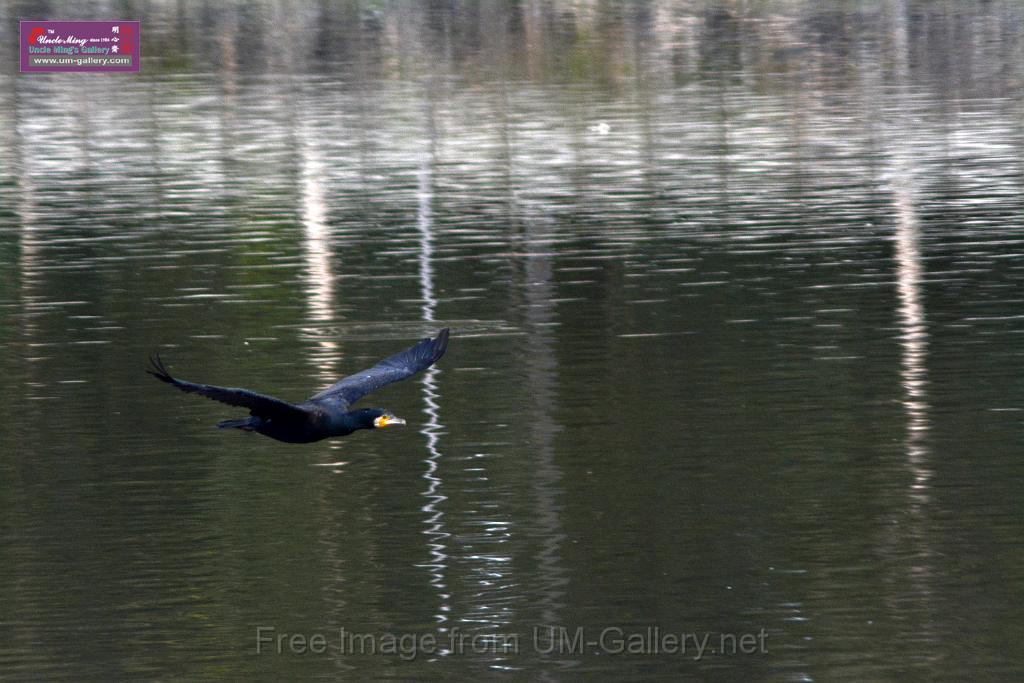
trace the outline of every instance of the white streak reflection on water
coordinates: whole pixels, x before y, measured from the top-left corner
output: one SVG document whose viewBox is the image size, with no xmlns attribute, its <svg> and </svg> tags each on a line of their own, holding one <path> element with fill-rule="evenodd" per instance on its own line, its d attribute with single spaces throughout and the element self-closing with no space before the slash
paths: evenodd
<svg viewBox="0 0 1024 683">
<path fill-rule="evenodd" d="M 426 467 L 423 476 L 427 486 L 421 495 L 427 499 L 422 508 L 429 561 L 422 565 L 430 571 L 430 583 L 436 591 L 438 604 L 435 618 L 440 625 L 439 632 L 445 634 L 451 608 L 445 578 L 447 568 L 446 539 L 451 535 L 445 530 L 443 504 L 447 497 L 442 493 L 443 482 L 439 469 L 442 454 L 439 447 L 440 434 L 443 430 L 440 419 L 439 392 L 437 378 L 440 371 L 436 366 L 432 366 L 423 373 L 421 384 L 423 391 L 423 411 L 427 419 L 420 431 L 424 436 L 428 456 L 424 461 Z M 433 102 L 428 98 L 426 134 L 429 140 L 429 152 L 422 157 L 417 176 L 417 218 L 419 255 L 418 260 L 422 318 L 425 323 L 434 323 L 437 303 L 434 290 L 432 257 L 433 253 L 433 218 L 432 214 L 433 188 L 432 165 L 436 162 Z M 443 656 L 450 653 L 443 649 L 438 654 Z"/>
<path fill-rule="evenodd" d="M 310 121 L 301 121 L 298 125 L 301 170 L 300 175 L 303 239 L 303 258 L 305 266 L 307 286 L 303 289 L 307 294 L 307 304 L 309 308 L 309 320 L 317 326 L 316 343 L 320 349 L 314 359 L 321 379 L 328 384 L 337 380 L 335 363 L 339 350 L 338 343 L 327 336 L 323 329 L 335 321 L 334 278 L 332 263 L 333 250 L 331 246 L 323 181 L 327 173 L 327 168 L 322 158 L 321 143 Z"/>
</svg>

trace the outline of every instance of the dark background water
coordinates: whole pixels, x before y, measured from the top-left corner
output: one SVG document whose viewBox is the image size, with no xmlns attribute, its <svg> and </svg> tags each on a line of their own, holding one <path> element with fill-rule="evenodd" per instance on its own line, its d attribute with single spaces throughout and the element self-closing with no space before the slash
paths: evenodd
<svg viewBox="0 0 1024 683">
<path fill-rule="evenodd" d="M 3 678 L 466 678 L 508 670 L 510 677 L 729 680 L 1012 680 L 1024 675 L 1021 462 L 1024 415 L 1024 10 L 1015 2 L 530 2 L 8 3 L 0 12 L 0 328 L 0 672 Z M 444 325 L 454 328 L 450 350 L 437 369 L 371 397 L 409 420 L 409 428 L 298 447 L 211 427 L 240 411 L 171 391 L 142 373 L 154 350 L 182 377 L 299 399 Z M 140 18 L 144 61 L 139 75 L 17 75 L 17 18 Z M 653 630 L 710 639 L 704 654 L 615 654 L 617 639 Z M 405 655 L 344 653 L 342 632 L 404 636 Z M 279 634 L 324 635 L 325 653 L 276 652 Z M 720 652 L 721 634 L 764 636 L 764 652 Z M 548 651 L 548 626 L 603 643 Z"/>
</svg>

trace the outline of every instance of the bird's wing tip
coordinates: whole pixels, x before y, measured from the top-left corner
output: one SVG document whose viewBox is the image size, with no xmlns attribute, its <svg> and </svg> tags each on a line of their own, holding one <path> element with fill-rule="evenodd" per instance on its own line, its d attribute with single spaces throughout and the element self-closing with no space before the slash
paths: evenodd
<svg viewBox="0 0 1024 683">
<path fill-rule="evenodd" d="M 435 362 L 441 358 L 444 354 L 448 345 L 450 328 L 442 328 L 434 340 L 433 349 L 433 362 Z"/>
<path fill-rule="evenodd" d="M 147 373 L 165 382 L 174 382 L 174 378 L 170 375 L 158 353 L 149 357 L 151 368 L 146 370 Z"/>
</svg>

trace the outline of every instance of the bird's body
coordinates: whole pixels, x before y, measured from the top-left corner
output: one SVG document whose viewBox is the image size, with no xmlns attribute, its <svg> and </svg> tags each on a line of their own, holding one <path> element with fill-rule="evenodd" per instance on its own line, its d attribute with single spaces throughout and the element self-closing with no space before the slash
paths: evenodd
<svg viewBox="0 0 1024 683">
<path fill-rule="evenodd" d="M 295 406 L 303 411 L 303 415 L 298 419 L 290 419 L 286 416 L 268 417 L 253 415 L 247 418 L 221 421 L 217 426 L 222 429 L 235 428 L 247 431 L 254 431 L 279 441 L 290 443 L 311 443 L 325 438 L 346 436 L 357 430 L 375 428 L 374 419 L 391 414 L 386 410 L 369 408 L 348 412 L 343 409 L 334 409 L 322 402 L 307 401 Z M 395 417 L 396 424 L 405 424 Z"/>
<path fill-rule="evenodd" d="M 411 348 L 386 358 L 367 370 L 348 376 L 301 403 L 292 403 L 243 389 L 193 383 L 173 378 L 158 357 L 152 361 L 153 369 L 147 371 L 158 379 L 188 393 L 196 393 L 221 402 L 250 409 L 250 417 L 223 421 L 217 427 L 254 431 L 279 441 L 291 443 L 309 443 L 332 437 L 346 436 L 357 430 L 405 424 L 405 420 L 396 417 L 388 410 L 377 408 L 351 409 L 352 405 L 365 395 L 388 384 L 404 379 L 432 365 L 445 353 L 450 329 L 444 328 L 435 339 L 425 338 Z"/>
</svg>

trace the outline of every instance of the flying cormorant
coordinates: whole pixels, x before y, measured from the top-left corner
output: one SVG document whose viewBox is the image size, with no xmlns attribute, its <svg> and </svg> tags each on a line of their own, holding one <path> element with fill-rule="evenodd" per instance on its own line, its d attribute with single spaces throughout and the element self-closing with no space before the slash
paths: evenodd
<svg viewBox="0 0 1024 683">
<path fill-rule="evenodd" d="M 445 353 L 449 337 L 449 328 L 443 328 L 435 338 L 425 338 L 410 348 L 386 358 L 370 368 L 346 377 L 301 403 L 293 403 L 239 388 L 228 388 L 182 381 L 171 376 L 158 356 L 150 358 L 152 369 L 146 371 L 160 380 L 188 393 L 195 393 L 220 402 L 249 409 L 251 417 L 223 421 L 218 424 L 219 429 L 233 428 L 256 432 L 280 441 L 292 443 L 309 443 L 332 437 L 346 436 L 359 429 L 380 428 L 407 424 L 404 419 L 396 417 L 391 411 L 378 408 L 351 409 L 351 405 L 367 394 L 389 384 L 406 378 L 431 366 Z"/>
</svg>

